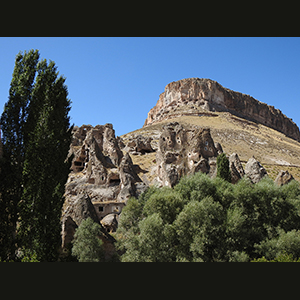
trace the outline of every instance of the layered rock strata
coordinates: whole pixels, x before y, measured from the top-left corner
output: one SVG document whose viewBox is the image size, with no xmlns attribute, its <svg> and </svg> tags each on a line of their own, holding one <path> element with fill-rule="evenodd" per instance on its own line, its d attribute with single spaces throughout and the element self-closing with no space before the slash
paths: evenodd
<svg viewBox="0 0 300 300">
<path fill-rule="evenodd" d="M 233 91 L 222 86 L 218 82 L 208 79 L 192 78 L 188 78 L 170 83 L 165 87 L 165 91 L 159 96 L 156 106 L 151 109 L 145 122 L 144 126 L 150 125 L 164 120 L 182 116 L 215 116 L 214 112 L 228 112 L 239 117 L 262 124 L 283 133 L 287 136 L 300 142 L 300 132 L 298 126 L 289 118 L 284 115 L 280 110 L 259 101 L 248 95 Z"/>
</svg>

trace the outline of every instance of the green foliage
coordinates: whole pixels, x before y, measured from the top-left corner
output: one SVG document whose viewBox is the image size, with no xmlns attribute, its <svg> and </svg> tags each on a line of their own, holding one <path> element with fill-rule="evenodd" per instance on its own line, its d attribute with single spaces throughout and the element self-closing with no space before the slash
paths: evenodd
<svg viewBox="0 0 300 300">
<path fill-rule="evenodd" d="M 104 261 L 103 243 L 99 237 L 102 235 L 100 225 L 95 222 L 90 218 L 86 218 L 88 219 L 83 220 L 80 225 L 76 230 L 73 242 L 72 255 L 77 257 L 79 262 L 99 262 Z"/>
<path fill-rule="evenodd" d="M 0 189 L 1 193 L 0 206 L 0 258 L 4 260 L 10 260 L 15 258 L 16 233 L 16 227 L 18 216 L 18 204 L 21 198 L 22 192 L 22 172 L 24 161 L 26 126 L 26 122 L 28 114 L 28 106 L 30 101 L 37 64 L 39 57 L 38 51 L 31 50 L 28 52 L 20 53 L 16 56 L 14 69 L 9 91 L 9 97 L 7 102 L 4 107 L 0 122 L 2 133 L 2 140 L 3 155 L 0 164 Z"/>
<path fill-rule="evenodd" d="M 143 209 L 144 214 L 147 216 L 157 213 L 164 222 L 165 223 L 173 223 L 173 222 L 178 214 L 183 208 L 184 204 L 184 200 L 182 198 L 180 194 L 179 194 L 171 188 L 167 187 L 162 188 L 158 190 L 150 196 Z"/>
<path fill-rule="evenodd" d="M 224 221 L 223 207 L 211 197 L 207 197 L 200 201 L 201 202 L 193 200 L 189 202 L 178 216 L 174 224 L 178 239 L 180 244 L 177 260 L 198 261 L 216 261 L 222 258 L 222 245 L 218 244 L 222 241 L 218 238 L 224 235 L 224 229 L 222 225 Z"/>
<path fill-rule="evenodd" d="M 257 253 L 262 254 L 266 259 L 270 260 L 275 259 L 280 255 L 284 254 L 287 255 L 291 255 L 295 259 L 300 258 L 300 230 L 293 230 L 286 232 L 280 228 L 276 237 L 269 239 L 264 240 L 260 243 L 255 245 Z"/>
<path fill-rule="evenodd" d="M 139 199 L 131 198 L 124 208 L 120 217 L 119 227 L 116 233 L 117 246 L 121 253 L 121 261 L 203 261 L 208 262 L 219 261 L 242 262 L 252 261 L 263 256 L 267 259 L 284 259 L 283 254 L 292 255 L 293 260 L 300 258 L 300 216 L 299 212 L 300 198 L 299 182 L 293 181 L 279 188 L 270 178 L 265 178 L 257 184 L 252 184 L 249 179 L 244 178 L 234 185 L 219 177 L 212 179 L 200 172 L 194 175 L 181 178 L 180 182 L 173 188 L 164 188 L 160 189 L 152 187 L 142 194 Z"/>
<path fill-rule="evenodd" d="M 36 252 L 29 249 L 30 250 L 26 249 L 23 249 L 23 254 L 21 260 L 21 262 L 39 262 L 38 257 Z"/>
<path fill-rule="evenodd" d="M 217 160 L 217 177 L 219 177 L 229 182 L 231 182 L 231 174 L 229 165 L 229 161 L 225 153 L 221 153 L 223 154 L 218 155 Z"/>
<path fill-rule="evenodd" d="M 70 165 L 70 161 L 65 161 L 67 156 L 71 139 L 71 134 L 68 113 L 70 109 L 70 101 L 67 97 L 67 89 L 64 78 L 58 76 L 57 68 L 52 60 L 48 65 L 46 60 L 41 60 L 37 66 L 38 72 L 29 107 L 29 112 L 27 124 L 28 132 L 24 165 L 23 172 L 23 182 L 24 187 L 23 196 L 23 200 L 20 206 L 21 225 L 20 234 L 24 245 L 33 249 L 37 252 L 38 256 L 41 261 L 56 261 L 58 254 L 57 250 L 61 242 L 60 237 L 61 226 L 60 222 L 61 210 L 63 203 L 64 186 L 69 172 Z"/>
<path fill-rule="evenodd" d="M 68 176 L 71 160 L 65 161 L 68 153 L 71 140 L 71 129 L 68 114 L 70 110 L 70 101 L 67 97 L 68 93 L 64 78 L 59 76 L 54 62 L 43 60 L 39 61 L 39 50 L 30 50 L 29 52 L 19 53 L 16 58 L 14 71 L 9 92 L 9 99 L 4 108 L 0 121 L 2 130 L 3 156 L 1 160 L 0 189 L 1 194 L 0 207 L 0 258 L 5 259 L 15 258 L 15 246 L 22 247 L 34 252 L 40 261 L 56 261 L 60 242 L 60 220 L 63 201 L 64 186 Z M 19 226 L 17 235 L 17 220 Z"/>
<path fill-rule="evenodd" d="M 300 258 L 296 259 L 294 259 L 292 254 L 287 254 L 283 252 L 284 253 L 281 253 L 273 259 L 267 260 L 263 255 L 263 257 L 252 260 L 251 262 L 300 262 Z"/>
</svg>

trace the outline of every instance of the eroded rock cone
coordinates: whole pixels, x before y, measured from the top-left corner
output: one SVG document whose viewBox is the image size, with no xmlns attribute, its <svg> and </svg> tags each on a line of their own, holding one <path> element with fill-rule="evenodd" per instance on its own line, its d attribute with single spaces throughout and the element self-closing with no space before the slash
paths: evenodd
<svg viewBox="0 0 300 300">
<path fill-rule="evenodd" d="M 70 241 L 75 230 L 80 224 L 82 219 L 90 217 L 97 223 L 107 215 L 112 214 L 120 214 L 128 199 L 132 196 L 137 197 L 147 187 L 142 182 L 136 172 L 131 159 L 128 153 L 123 154 L 119 146 L 120 142 L 115 136 L 115 132 L 111 124 L 93 126 L 88 125 L 84 125 L 80 127 L 74 127 L 73 134 L 73 140 L 70 148 L 69 155 L 73 155 L 72 170 L 69 175 L 65 190 L 65 202 L 63 206 L 62 223 L 62 229 L 63 245 Z"/>
<path fill-rule="evenodd" d="M 287 184 L 295 178 L 287 171 L 281 170 L 277 176 L 275 180 L 275 183 L 279 185 L 280 186 L 285 185 L 283 184 Z"/>
<path fill-rule="evenodd" d="M 253 183 L 257 183 L 265 176 L 267 176 L 267 172 L 263 166 L 261 165 L 259 161 L 258 161 L 253 157 L 249 159 L 245 167 L 245 174 Z"/>
<path fill-rule="evenodd" d="M 229 157 L 229 162 L 231 173 L 231 183 L 236 184 L 245 174 L 243 167 L 239 158 L 237 154 L 236 153 L 232 153 Z"/>
</svg>

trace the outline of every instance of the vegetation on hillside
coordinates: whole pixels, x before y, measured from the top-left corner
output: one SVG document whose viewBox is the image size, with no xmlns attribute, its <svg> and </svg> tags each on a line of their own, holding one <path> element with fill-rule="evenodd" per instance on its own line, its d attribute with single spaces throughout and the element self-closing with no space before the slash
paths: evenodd
<svg viewBox="0 0 300 300">
<path fill-rule="evenodd" d="M 184 261 L 202 261 L 206 262 L 223 261 L 232 262 L 236 261 L 267 260 L 279 260 L 285 257 L 289 260 L 298 260 L 300 256 L 300 184 L 294 180 L 287 185 L 279 187 L 269 178 L 264 178 L 257 184 L 253 184 L 245 177 L 235 185 L 219 177 L 212 179 L 201 173 L 196 173 L 195 175 L 182 178 L 178 184 L 172 189 L 167 187 L 161 188 L 151 187 L 137 199 L 131 198 L 122 212 L 116 236 L 121 257 L 121 261 L 147 261 L 151 262 Z"/>
<path fill-rule="evenodd" d="M 73 242 L 72 255 L 76 257 L 79 262 L 99 262 L 104 261 L 104 256 L 103 243 L 98 236 L 101 236 L 101 229 L 100 225 L 94 222 L 90 217 L 82 221 L 82 222 L 76 231 Z"/>
</svg>

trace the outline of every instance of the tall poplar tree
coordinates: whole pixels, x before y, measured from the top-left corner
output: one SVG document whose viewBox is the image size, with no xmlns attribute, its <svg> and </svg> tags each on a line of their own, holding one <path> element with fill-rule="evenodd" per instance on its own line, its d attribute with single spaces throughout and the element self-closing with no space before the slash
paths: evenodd
<svg viewBox="0 0 300 300">
<path fill-rule="evenodd" d="M 26 124 L 28 113 L 28 107 L 31 97 L 36 70 L 36 66 L 39 58 L 38 50 L 32 50 L 22 53 L 18 53 L 15 60 L 15 65 L 9 91 L 9 98 L 4 107 L 0 122 L 2 133 L 2 151 L 0 179 L 0 190 L 1 194 L 0 201 L 0 260 L 9 260 L 14 259 L 16 242 L 16 229 L 18 214 L 18 203 L 20 202 L 22 193 L 22 174 L 24 161 L 25 145 L 24 140 L 26 133 Z"/>
<path fill-rule="evenodd" d="M 71 130 L 69 114 L 71 102 L 68 98 L 68 92 L 64 77 L 58 76 L 58 72 L 54 62 L 43 60 L 39 61 L 39 50 L 31 50 L 23 54 L 20 52 L 16 57 L 14 70 L 9 93 L 9 99 L 4 108 L 0 121 L 2 132 L 3 155 L 0 160 L 0 261 L 14 260 L 16 249 L 22 247 L 28 252 L 35 253 L 39 261 L 53 261 L 57 260 L 61 229 L 60 220 L 63 201 L 64 187 L 70 170 L 71 158 L 66 160 L 71 140 Z"/>
<path fill-rule="evenodd" d="M 61 243 L 61 226 L 60 221 L 63 202 L 64 186 L 66 182 L 70 168 L 71 162 L 71 158 L 66 160 L 71 140 L 71 134 L 70 119 L 68 115 L 71 107 L 66 84 L 65 80 L 62 76 L 58 77 L 57 68 L 52 60 L 48 65 L 46 60 L 43 60 L 38 63 L 36 80 L 29 106 L 29 113 L 27 123 L 27 129 L 29 133 L 26 142 L 26 149 L 23 175 L 24 189 L 20 212 L 21 221 L 20 224 L 20 236 L 24 246 L 36 252 L 37 256 L 40 261 L 57 261 L 58 249 Z"/>
</svg>

